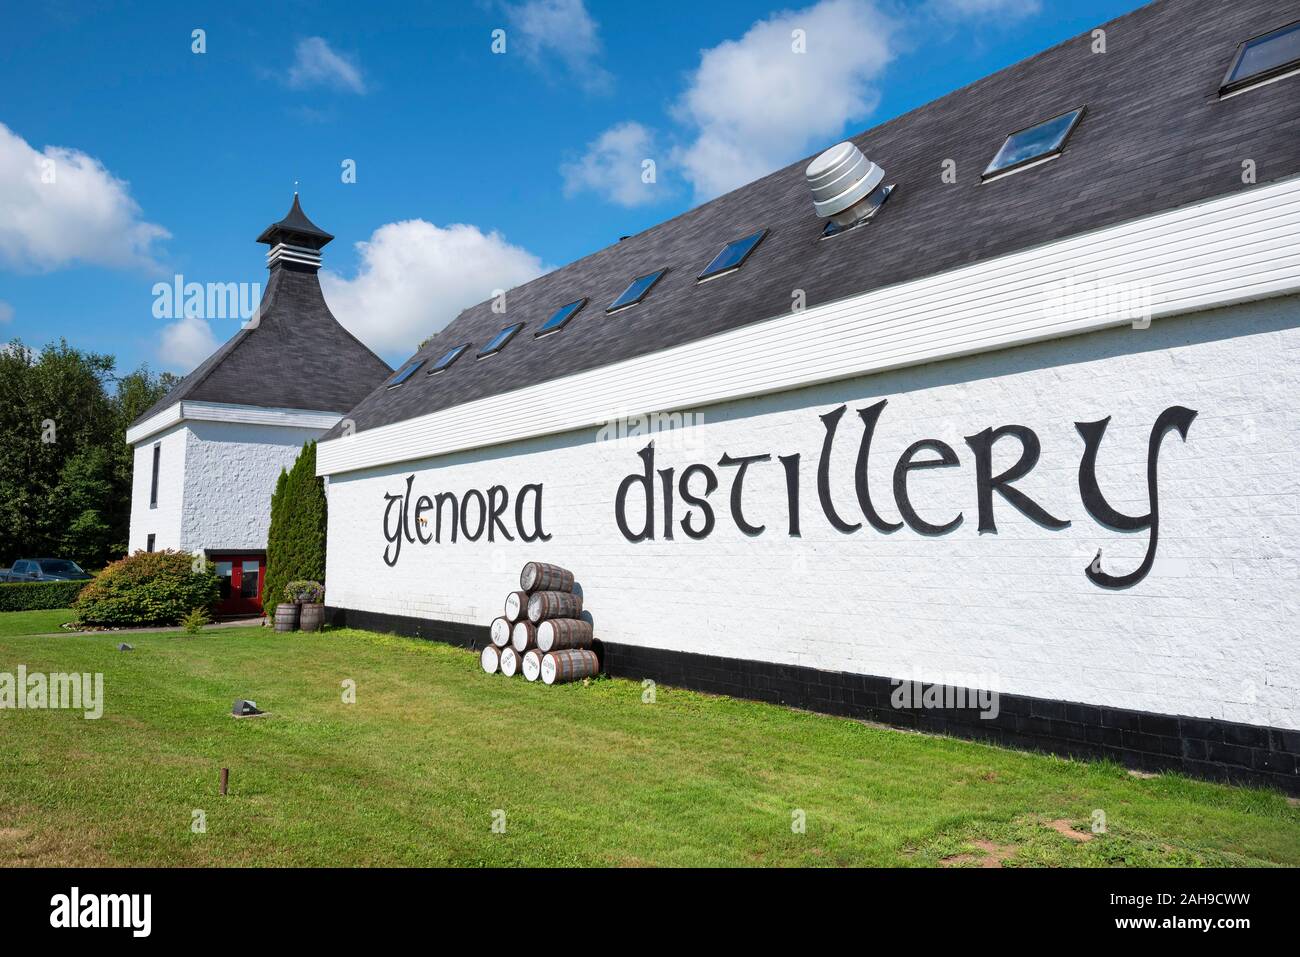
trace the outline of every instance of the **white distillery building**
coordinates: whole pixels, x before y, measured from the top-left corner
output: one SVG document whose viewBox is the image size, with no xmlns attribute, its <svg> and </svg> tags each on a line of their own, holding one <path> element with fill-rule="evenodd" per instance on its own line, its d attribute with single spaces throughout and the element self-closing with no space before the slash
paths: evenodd
<svg viewBox="0 0 1300 957">
<path fill-rule="evenodd" d="M 296 194 L 288 216 L 267 228 L 257 241 L 268 245 L 268 281 L 257 314 L 230 339 L 131 425 L 125 438 L 135 449 L 129 551 L 175 549 L 204 554 L 216 564 L 222 587 L 221 615 L 260 613 L 271 496 L 281 470 L 292 465 L 305 442 L 320 437 L 392 370 L 337 322 L 324 300 L 317 277 L 321 248 L 334 238 L 305 217 Z"/>
<path fill-rule="evenodd" d="M 464 313 L 349 413 L 357 432 L 327 434 L 317 456 L 329 493 L 328 599 L 336 621 L 478 646 L 526 559 L 554 562 L 576 571 L 608 672 L 1002 743 L 1296 789 L 1300 733 L 1300 430 L 1300 31 L 1293 2 L 1164 0 L 1105 24 L 1105 53 L 1090 32 L 514 290 Z M 957 691 L 997 691 L 996 706 L 962 707 Z"/>
</svg>

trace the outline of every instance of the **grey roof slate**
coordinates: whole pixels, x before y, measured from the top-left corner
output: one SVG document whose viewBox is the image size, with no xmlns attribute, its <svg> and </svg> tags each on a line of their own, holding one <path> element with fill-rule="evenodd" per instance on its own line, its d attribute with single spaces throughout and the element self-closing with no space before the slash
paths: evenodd
<svg viewBox="0 0 1300 957">
<path fill-rule="evenodd" d="M 325 302 L 314 267 L 280 263 L 272 267 L 261 302 L 257 326 L 242 328 L 132 424 L 139 423 L 182 399 L 263 407 L 346 412 L 393 372 L 388 365 L 339 324 Z M 258 241 L 309 243 L 318 249 L 332 238 L 305 218 L 296 197 L 289 216 L 266 230 Z"/>
<path fill-rule="evenodd" d="M 1254 159 L 1261 184 L 1300 174 L 1300 79 L 1289 79 L 1220 101 L 1216 91 L 1239 42 L 1297 19 L 1294 0 L 1161 0 L 1106 24 L 1106 53 L 1093 53 L 1090 31 L 852 138 L 898 187 L 872 224 L 823 242 L 803 175 L 808 158 L 506 293 L 507 314 L 492 313 L 490 301 L 467 309 L 415 354 L 434 358 L 462 341 L 479 347 L 504 326 L 523 319 L 527 326 L 498 356 L 475 362 L 472 350 L 442 375 L 417 374 L 397 389 L 376 388 L 348 414 L 360 431 L 673 346 L 789 312 L 793 289 L 804 289 L 809 307 L 1243 189 L 1241 161 Z M 984 185 L 979 177 L 1007 134 L 1083 105 L 1087 111 L 1059 159 Z M 765 227 L 771 231 L 740 272 L 698 286 L 694 278 L 724 244 Z M 603 310 L 633 278 L 665 265 L 669 271 L 643 303 L 608 317 Z M 585 296 L 592 299 L 562 332 L 540 339 L 531 335 L 559 306 Z M 941 182 L 941 162 L 956 161 L 957 183 Z"/>
</svg>

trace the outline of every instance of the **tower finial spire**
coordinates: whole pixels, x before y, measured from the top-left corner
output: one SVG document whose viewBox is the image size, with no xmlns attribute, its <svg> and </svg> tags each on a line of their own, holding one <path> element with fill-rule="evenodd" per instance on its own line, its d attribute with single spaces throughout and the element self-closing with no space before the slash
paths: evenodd
<svg viewBox="0 0 1300 957">
<path fill-rule="evenodd" d="M 271 247 L 268 256 L 268 266 L 273 267 L 281 261 L 314 270 L 320 266 L 320 250 L 335 237 L 318 227 L 303 213 L 298 192 L 295 190 L 291 207 L 285 217 L 265 229 L 257 241 Z"/>
</svg>

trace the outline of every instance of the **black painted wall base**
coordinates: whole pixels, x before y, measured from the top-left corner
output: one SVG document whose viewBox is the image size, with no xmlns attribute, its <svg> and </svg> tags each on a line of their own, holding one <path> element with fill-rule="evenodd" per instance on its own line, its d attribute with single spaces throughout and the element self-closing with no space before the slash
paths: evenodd
<svg viewBox="0 0 1300 957">
<path fill-rule="evenodd" d="M 614 676 L 655 681 L 684 688 L 780 704 L 828 714 L 874 721 L 894 726 L 1085 759 L 1111 758 L 1133 769 L 1154 772 L 1173 769 L 1197 777 L 1276 787 L 1290 794 L 1300 794 L 1300 731 L 1011 695 L 999 694 L 997 718 L 985 719 L 972 709 L 895 708 L 890 701 L 898 682 L 889 678 L 635 646 L 597 643 L 604 672 Z M 489 641 L 489 627 L 329 607 L 326 615 L 333 624 L 439 641 L 479 649 Z"/>
</svg>

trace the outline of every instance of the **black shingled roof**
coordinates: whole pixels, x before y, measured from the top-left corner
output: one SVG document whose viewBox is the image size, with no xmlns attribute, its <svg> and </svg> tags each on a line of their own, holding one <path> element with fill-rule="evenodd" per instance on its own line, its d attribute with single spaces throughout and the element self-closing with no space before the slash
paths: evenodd
<svg viewBox="0 0 1300 957">
<path fill-rule="evenodd" d="M 1107 53 L 1093 53 L 1091 31 L 852 138 L 898 187 L 872 224 L 823 242 L 803 174 L 808 158 L 508 292 L 506 316 L 492 312 L 489 301 L 469 308 L 418 351 L 417 357 L 436 357 L 463 341 L 479 347 L 506 324 L 525 320 L 526 327 L 499 355 L 480 362 L 467 355 L 437 377 L 417 374 L 397 389 L 377 388 L 349 413 L 360 431 L 688 342 L 789 312 L 793 289 L 804 289 L 809 307 L 1243 189 L 1241 161 L 1255 159 L 1261 184 L 1300 174 L 1300 80 L 1286 80 L 1221 101 L 1216 92 L 1239 42 L 1295 20 L 1294 0 L 1162 0 L 1105 24 Z M 1061 158 L 981 186 L 980 175 L 1008 134 L 1082 105 L 1087 110 Z M 724 244 L 766 227 L 771 231 L 740 272 L 699 285 L 694 278 Z M 607 316 L 603 310 L 635 277 L 665 266 L 670 270 L 641 305 Z M 535 340 L 532 334 L 559 306 L 585 296 L 591 302 L 559 333 Z M 957 183 L 941 182 L 941 163 L 947 158 L 957 162 Z"/>
<path fill-rule="evenodd" d="M 390 367 L 338 323 L 325 302 L 314 267 L 282 262 L 272 267 L 261 302 L 257 326 L 241 329 L 132 424 L 139 423 L 182 399 L 263 407 L 346 412 L 393 372 Z M 305 218 L 296 195 L 289 216 L 265 230 L 258 242 L 272 243 L 287 242 L 319 248 L 333 238 Z"/>
</svg>

